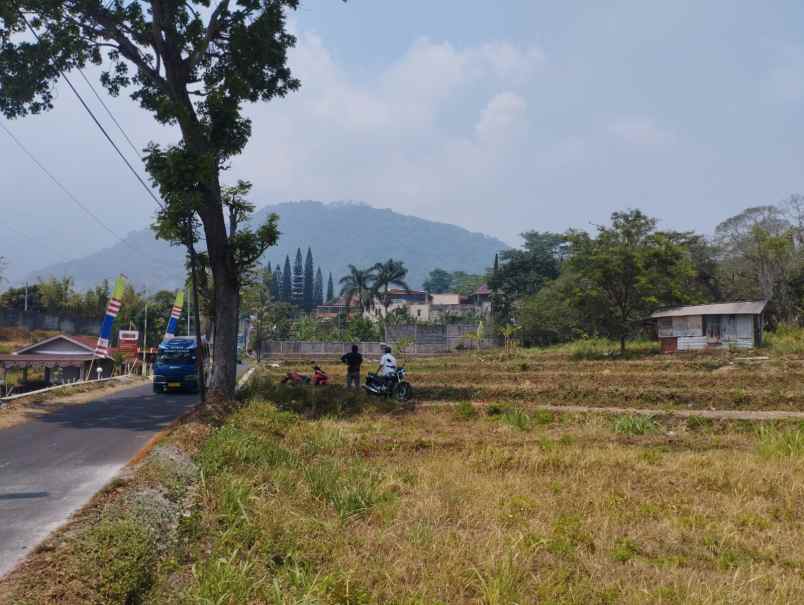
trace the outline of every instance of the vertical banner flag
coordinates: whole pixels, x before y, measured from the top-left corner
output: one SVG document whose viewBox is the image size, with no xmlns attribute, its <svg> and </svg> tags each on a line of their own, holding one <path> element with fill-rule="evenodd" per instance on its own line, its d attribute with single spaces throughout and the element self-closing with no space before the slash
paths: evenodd
<svg viewBox="0 0 804 605">
<path fill-rule="evenodd" d="M 167 328 L 164 339 L 167 340 L 175 337 L 178 321 L 181 315 L 183 307 L 185 293 L 183 289 L 178 291 L 173 308 L 172 308 Z"/>
<path fill-rule="evenodd" d="M 126 277 L 122 274 L 117 277 L 114 289 L 111 295 L 101 327 L 100 334 L 95 351 L 95 356 L 108 358 L 110 351 L 110 345 L 112 330 L 112 325 L 120 310 L 122 298 L 125 289 Z"/>
</svg>

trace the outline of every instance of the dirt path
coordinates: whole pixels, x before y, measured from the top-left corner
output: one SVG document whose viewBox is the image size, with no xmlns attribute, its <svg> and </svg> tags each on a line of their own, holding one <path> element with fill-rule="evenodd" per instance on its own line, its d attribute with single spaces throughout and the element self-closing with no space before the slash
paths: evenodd
<svg viewBox="0 0 804 605">
<path fill-rule="evenodd" d="M 594 406 L 560 405 L 539 404 L 527 406 L 531 409 L 555 412 L 574 413 L 635 414 L 650 416 L 673 416 L 685 418 L 692 417 L 699 417 L 729 420 L 778 420 L 797 419 L 804 420 L 804 411 L 760 410 L 690 410 L 631 408 L 611 406 Z M 446 402 L 419 404 L 415 407 L 424 408 L 450 406 L 457 406 L 459 402 Z M 480 403 L 473 403 L 478 407 L 484 407 L 490 404 Z"/>
</svg>

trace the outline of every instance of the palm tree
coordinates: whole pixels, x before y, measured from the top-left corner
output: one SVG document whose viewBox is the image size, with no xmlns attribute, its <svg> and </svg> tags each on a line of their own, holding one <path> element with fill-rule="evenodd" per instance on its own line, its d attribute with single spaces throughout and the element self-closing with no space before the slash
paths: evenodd
<svg viewBox="0 0 804 605">
<path fill-rule="evenodd" d="M 392 299 L 389 291 L 391 286 L 396 286 L 405 290 L 410 289 L 405 279 L 408 273 L 403 261 L 399 261 L 390 259 L 384 263 L 377 263 L 373 268 L 376 274 L 372 290 L 372 298 L 379 298 L 385 311 L 385 317 L 388 313 L 388 309 L 392 303 Z"/>
<path fill-rule="evenodd" d="M 360 269 L 350 264 L 348 267 L 350 273 L 340 279 L 341 289 L 341 295 L 345 298 L 347 307 L 351 305 L 353 301 L 357 301 L 363 313 L 372 308 L 373 304 L 373 284 L 375 277 L 374 272 L 374 268 L 366 269 Z"/>
</svg>

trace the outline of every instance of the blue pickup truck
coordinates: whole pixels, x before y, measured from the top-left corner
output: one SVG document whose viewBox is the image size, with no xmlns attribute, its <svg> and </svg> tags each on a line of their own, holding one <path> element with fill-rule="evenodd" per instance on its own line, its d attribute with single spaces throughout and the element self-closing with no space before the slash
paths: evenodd
<svg viewBox="0 0 804 605">
<path fill-rule="evenodd" d="M 154 370 L 153 391 L 158 394 L 173 389 L 179 389 L 191 392 L 199 392 L 197 360 L 198 346 L 195 337 L 174 337 L 164 341 L 159 345 Z"/>
</svg>

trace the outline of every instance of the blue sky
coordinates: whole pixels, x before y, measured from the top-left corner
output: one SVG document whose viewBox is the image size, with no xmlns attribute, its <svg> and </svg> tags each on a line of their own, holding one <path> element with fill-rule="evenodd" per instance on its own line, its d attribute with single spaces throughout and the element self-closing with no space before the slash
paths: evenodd
<svg viewBox="0 0 804 605">
<path fill-rule="evenodd" d="M 245 154 L 236 160 L 229 177 L 253 180 L 257 205 L 296 199 L 353 200 L 461 225 L 515 243 L 524 229 L 560 230 L 604 222 L 612 210 L 641 207 L 669 227 L 711 232 L 717 223 L 751 205 L 774 203 L 803 188 L 801 180 L 804 79 L 804 7 L 798 2 L 571 2 L 450 0 L 391 2 L 387 0 L 308 0 L 291 20 L 300 40 L 291 62 L 304 83 L 302 91 L 278 102 L 249 108 L 255 134 Z M 120 233 L 149 224 L 153 207 L 62 87 L 54 113 L 9 124 L 11 128 L 82 200 Z M 20 231 L 50 242 L 19 253 L 18 236 L 0 232 L 0 254 L 9 257 L 12 277 L 59 258 L 81 255 L 111 243 L 112 237 L 94 228 L 0 132 L 2 205 Z M 138 143 L 176 138 L 124 97 L 113 102 L 114 111 Z"/>
</svg>

